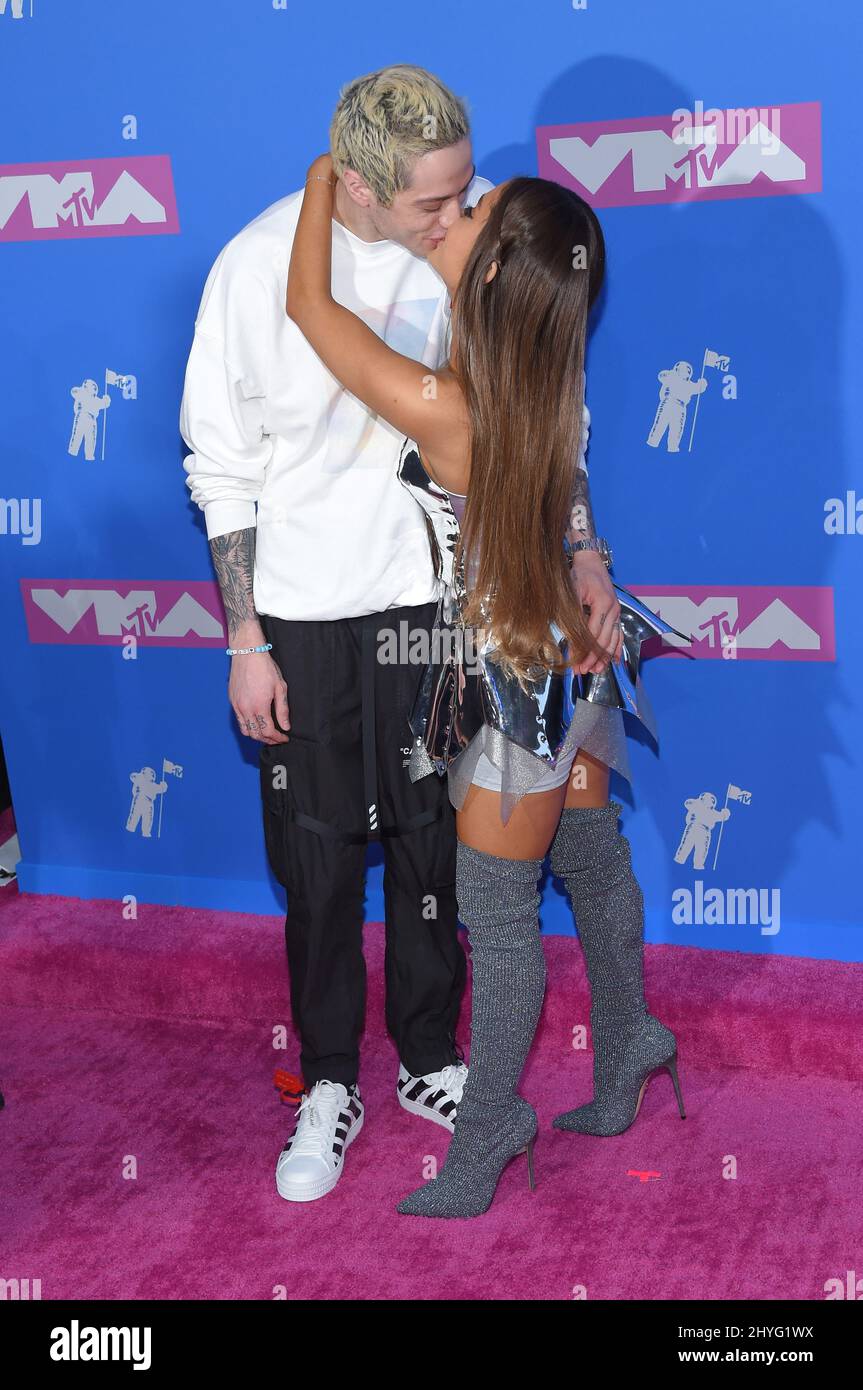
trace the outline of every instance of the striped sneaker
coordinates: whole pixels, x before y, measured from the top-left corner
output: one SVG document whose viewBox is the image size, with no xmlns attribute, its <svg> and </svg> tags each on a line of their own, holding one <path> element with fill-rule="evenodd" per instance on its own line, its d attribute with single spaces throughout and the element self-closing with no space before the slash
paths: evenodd
<svg viewBox="0 0 863 1390">
<path fill-rule="evenodd" d="M 453 1132 L 457 1110 L 468 1074 L 468 1067 L 462 1062 L 446 1066 L 440 1071 L 420 1076 L 413 1076 L 404 1066 L 400 1065 L 397 1087 L 397 1094 L 400 1105 L 409 1112 L 426 1118 Z"/>
<path fill-rule="evenodd" d="M 279 1157 L 276 1172 L 276 1185 L 280 1196 L 289 1201 L 304 1202 L 316 1200 L 331 1191 L 342 1175 L 345 1149 L 355 1139 L 363 1125 L 364 1109 L 357 1084 L 348 1088 L 338 1083 L 321 1080 L 303 1097 L 297 1113 L 295 1128 Z"/>
</svg>

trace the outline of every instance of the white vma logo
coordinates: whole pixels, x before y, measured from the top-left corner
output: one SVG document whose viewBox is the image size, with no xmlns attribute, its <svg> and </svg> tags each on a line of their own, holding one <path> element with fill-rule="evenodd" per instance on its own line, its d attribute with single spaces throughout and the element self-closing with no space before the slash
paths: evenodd
<svg viewBox="0 0 863 1390">
<path fill-rule="evenodd" d="M 790 594 L 784 597 L 780 591 L 742 586 L 737 593 L 711 593 L 709 586 L 692 586 L 691 591 L 653 592 L 638 590 L 641 600 L 678 630 L 691 633 L 693 649 L 701 656 L 728 658 L 742 657 L 788 659 L 811 657 L 833 659 L 831 634 L 811 604 L 813 621 L 808 621 L 798 609 L 806 609 L 802 599 Z M 663 644 L 681 648 L 688 645 L 672 632 L 662 635 Z"/>
<path fill-rule="evenodd" d="M 536 127 L 539 175 L 569 185 L 594 206 L 627 206 L 811 193 L 821 190 L 821 111 L 819 102 L 801 102 L 768 107 L 706 109 L 697 100 L 694 112 L 680 108 L 671 114 L 642 117 L 615 118 Z"/>
<path fill-rule="evenodd" d="M 122 227 L 130 217 L 144 224 L 164 223 L 169 219 L 166 207 L 127 170 L 123 171 L 102 201 L 96 201 L 94 177 L 90 170 L 65 173 L 60 179 L 49 173 L 30 172 L 21 174 L 8 174 L 0 177 L 0 227 L 5 227 L 11 216 L 24 200 L 28 199 L 33 229 L 55 229 L 67 223 L 74 227 Z"/>
<path fill-rule="evenodd" d="M 669 132 L 659 128 L 604 133 L 589 146 L 580 136 L 553 138 L 548 142 L 551 156 L 587 190 L 595 195 L 629 156 L 632 163 L 632 188 L 635 193 L 665 192 L 670 184 L 680 184 L 686 189 L 707 189 L 751 184 L 758 175 L 764 175 L 776 183 L 801 181 L 806 177 L 806 162 L 760 121 L 723 157 L 715 152 L 715 136 L 711 126 L 693 127 L 685 144 Z M 712 159 L 704 156 L 713 147 Z"/>
<path fill-rule="evenodd" d="M 153 589 L 132 590 L 122 595 L 115 589 L 72 588 L 62 596 L 56 590 L 33 587 L 30 592 L 31 601 L 65 633 L 71 634 L 84 615 L 93 610 L 99 636 L 116 637 L 131 634 L 143 637 L 186 637 L 192 634 L 202 638 L 219 638 L 224 634 L 220 621 L 190 594 L 184 592 L 168 611 L 157 619 L 157 596 Z"/>
</svg>

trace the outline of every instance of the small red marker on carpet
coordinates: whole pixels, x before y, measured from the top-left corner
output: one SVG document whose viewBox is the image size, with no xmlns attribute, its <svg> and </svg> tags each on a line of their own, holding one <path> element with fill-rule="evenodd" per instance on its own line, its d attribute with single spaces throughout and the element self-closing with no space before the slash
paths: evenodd
<svg viewBox="0 0 863 1390">
<path fill-rule="evenodd" d="M 305 1092 L 305 1087 L 302 1078 L 278 1068 L 274 1075 L 274 1083 L 280 1094 L 280 1098 L 283 1103 L 295 1106 L 299 1105 Z"/>
</svg>

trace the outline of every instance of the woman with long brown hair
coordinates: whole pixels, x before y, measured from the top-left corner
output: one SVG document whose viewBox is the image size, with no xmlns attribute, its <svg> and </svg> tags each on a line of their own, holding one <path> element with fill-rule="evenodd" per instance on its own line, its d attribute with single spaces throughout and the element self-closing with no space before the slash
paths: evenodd
<svg viewBox="0 0 863 1390">
<path fill-rule="evenodd" d="M 458 816 L 457 900 L 473 953 L 473 994 L 470 1066 L 446 1163 L 438 1177 L 398 1205 L 403 1214 L 470 1217 L 488 1209 L 505 1163 L 526 1150 L 531 1178 L 536 1114 L 515 1091 L 540 1017 L 546 964 L 539 933 L 537 885 L 546 853 L 568 885 L 588 963 L 595 1058 L 595 1100 L 556 1120 L 557 1127 L 616 1134 L 632 1122 L 649 1072 L 676 1062 L 675 1036 L 645 1010 L 642 979 L 643 921 L 640 890 L 629 865 L 628 843 L 617 831 L 618 804 L 608 800 L 609 767 L 621 767 L 623 708 L 649 722 L 638 675 L 640 642 L 651 633 L 673 630 L 608 578 L 609 548 L 595 536 L 586 489 L 584 367 L 588 314 L 603 281 L 605 254 L 601 229 L 593 210 L 572 192 L 546 180 L 520 176 L 494 188 L 458 217 L 428 257 L 453 297 L 450 361 L 436 371 L 394 351 L 360 319 L 331 298 L 332 159 L 325 154 L 310 166 L 288 277 L 286 309 L 339 382 L 405 435 L 398 476 L 424 509 L 441 584 L 440 645 L 424 665 L 412 720 L 411 777 L 447 773 Z"/>
</svg>

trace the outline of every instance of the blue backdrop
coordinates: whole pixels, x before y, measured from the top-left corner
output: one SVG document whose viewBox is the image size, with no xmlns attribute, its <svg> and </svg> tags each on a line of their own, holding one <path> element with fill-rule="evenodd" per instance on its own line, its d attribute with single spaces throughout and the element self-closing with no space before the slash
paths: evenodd
<svg viewBox="0 0 863 1390">
<path fill-rule="evenodd" d="M 202 516 L 187 499 L 177 421 L 185 363 L 204 279 L 221 246 L 263 208 L 301 185 L 309 160 L 324 149 L 337 90 L 349 78 L 396 61 L 425 65 L 470 102 L 477 170 L 496 183 L 518 172 L 559 177 L 595 202 L 608 239 L 609 275 L 589 349 L 590 481 L 599 530 L 615 544 L 615 577 L 697 638 L 691 656 L 668 650 L 646 661 L 643 676 L 660 724 L 660 752 L 632 737 L 633 787 L 614 783 L 646 901 L 648 940 L 860 961 L 857 795 L 863 662 L 853 626 L 861 585 L 854 416 L 860 347 L 859 175 L 847 133 L 855 128 L 861 12 L 850 0 L 814 7 L 799 0 L 731 0 L 719 9 L 625 0 L 441 3 L 430 9 L 386 2 L 307 7 L 270 0 L 9 1 L 0 17 L 4 101 L 0 220 L 6 298 L 3 327 L 5 398 L 0 535 L 4 624 L 0 716 L 21 845 L 23 891 L 278 912 L 282 894 L 265 864 L 255 746 L 239 736 L 226 698 L 227 664 Z M 549 882 L 542 911 L 546 931 L 572 931 L 566 902 Z M 131 806 L 158 784 L 151 836 Z M 369 916 L 380 915 L 379 867 L 370 869 Z M 728 112 L 757 111 L 744 139 Z"/>
</svg>

